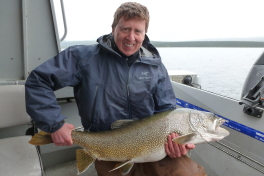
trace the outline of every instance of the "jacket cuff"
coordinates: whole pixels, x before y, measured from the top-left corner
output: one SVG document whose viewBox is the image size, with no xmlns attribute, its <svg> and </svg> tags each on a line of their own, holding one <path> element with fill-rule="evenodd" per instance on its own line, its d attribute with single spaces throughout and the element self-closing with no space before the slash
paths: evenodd
<svg viewBox="0 0 264 176">
<path fill-rule="evenodd" d="M 64 124 L 66 122 L 63 120 L 59 122 L 60 123 L 55 124 L 52 126 L 50 126 L 48 131 L 49 133 L 53 133 L 60 129 Z"/>
<path fill-rule="evenodd" d="M 60 122 L 46 127 L 41 127 L 43 128 L 39 127 L 37 128 L 39 128 L 43 131 L 47 132 L 48 133 L 53 133 L 57 131 L 64 125 L 65 121 L 63 120 L 61 121 Z"/>
</svg>

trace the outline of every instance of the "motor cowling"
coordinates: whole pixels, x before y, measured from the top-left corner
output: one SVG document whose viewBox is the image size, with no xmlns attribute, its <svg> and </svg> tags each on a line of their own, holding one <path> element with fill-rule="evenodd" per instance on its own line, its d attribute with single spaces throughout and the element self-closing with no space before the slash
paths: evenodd
<svg viewBox="0 0 264 176">
<path fill-rule="evenodd" d="M 260 118 L 261 117 L 264 110 L 264 52 L 257 60 L 252 67 L 245 81 L 242 92 L 241 96 L 241 100 L 238 104 L 244 104 L 244 108 L 243 110 L 246 114 Z"/>
</svg>

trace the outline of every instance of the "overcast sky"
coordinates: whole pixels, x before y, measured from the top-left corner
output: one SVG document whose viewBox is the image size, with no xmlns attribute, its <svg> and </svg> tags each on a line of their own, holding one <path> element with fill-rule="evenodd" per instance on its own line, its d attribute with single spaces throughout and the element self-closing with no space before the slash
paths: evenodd
<svg viewBox="0 0 264 176">
<path fill-rule="evenodd" d="M 235 38 L 258 37 L 264 37 L 264 0 L 162 0 L 158 1 L 154 0 L 133 0 L 136 2 L 143 4 L 149 9 L 150 15 L 150 22 L 149 29 L 147 34 L 151 40 L 168 41 L 179 41 L 194 40 L 216 38 Z M 124 0 L 64 0 L 68 30 L 68 34 L 65 40 L 95 40 L 100 36 L 111 32 L 111 26 L 113 19 L 113 15 L 115 11 Z M 63 28 L 60 7 L 60 0 L 54 0 L 56 10 L 58 26 L 60 37 L 63 35 Z"/>
</svg>

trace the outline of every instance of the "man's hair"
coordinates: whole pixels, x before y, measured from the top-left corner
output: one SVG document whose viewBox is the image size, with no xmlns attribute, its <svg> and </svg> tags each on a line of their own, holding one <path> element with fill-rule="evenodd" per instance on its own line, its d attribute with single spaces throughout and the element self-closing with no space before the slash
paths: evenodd
<svg viewBox="0 0 264 176">
<path fill-rule="evenodd" d="M 145 29 L 146 34 L 148 29 L 149 23 L 149 14 L 148 9 L 144 6 L 138 3 L 134 2 L 125 2 L 120 5 L 116 11 L 114 15 L 114 19 L 112 24 L 112 28 L 116 27 L 116 26 L 121 18 L 124 17 L 125 20 L 133 19 L 144 20 L 146 24 Z"/>
</svg>

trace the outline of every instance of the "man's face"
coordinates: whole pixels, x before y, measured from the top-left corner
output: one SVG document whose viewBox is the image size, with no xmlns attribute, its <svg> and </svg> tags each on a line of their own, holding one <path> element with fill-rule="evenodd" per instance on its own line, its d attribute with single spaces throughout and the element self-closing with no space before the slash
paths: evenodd
<svg viewBox="0 0 264 176">
<path fill-rule="evenodd" d="M 133 54 L 139 50 L 143 42 L 145 35 L 145 20 L 141 20 L 133 19 L 125 20 L 123 16 L 119 21 L 115 28 L 112 29 L 112 34 L 114 37 L 114 39 L 115 43 L 120 51 L 127 56 L 129 56 Z"/>
</svg>

